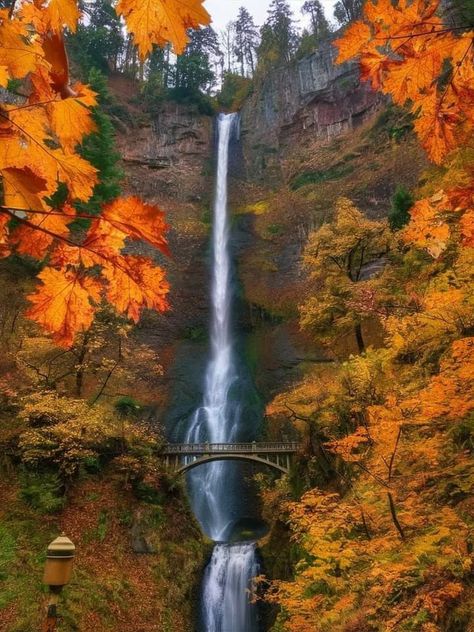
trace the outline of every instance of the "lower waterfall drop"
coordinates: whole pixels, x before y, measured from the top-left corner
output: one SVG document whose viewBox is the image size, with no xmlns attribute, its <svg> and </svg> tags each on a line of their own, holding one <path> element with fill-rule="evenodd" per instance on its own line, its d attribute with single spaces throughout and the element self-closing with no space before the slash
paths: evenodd
<svg viewBox="0 0 474 632">
<path fill-rule="evenodd" d="M 253 632 L 257 630 L 255 606 L 249 603 L 248 591 L 251 585 L 252 580 L 258 573 L 258 565 L 256 559 L 255 542 L 234 544 L 219 544 L 215 546 L 211 561 L 206 570 L 203 588 L 202 611 L 202 618 L 206 632 Z"/>
</svg>

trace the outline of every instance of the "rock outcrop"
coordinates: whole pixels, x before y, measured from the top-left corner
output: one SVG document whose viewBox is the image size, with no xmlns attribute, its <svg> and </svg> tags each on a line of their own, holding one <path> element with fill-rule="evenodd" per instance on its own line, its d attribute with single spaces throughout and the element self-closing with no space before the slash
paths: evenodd
<svg viewBox="0 0 474 632">
<path fill-rule="evenodd" d="M 212 157 L 212 119 L 199 113 L 196 106 L 165 102 L 154 117 L 144 117 L 136 122 L 135 126 L 119 137 L 120 149 L 129 178 L 137 174 L 139 179 L 136 184 L 152 188 L 146 194 L 165 196 L 184 202 L 195 201 L 203 191 L 203 176 Z M 149 175 L 145 175 L 149 170 L 153 171 Z"/>
<path fill-rule="evenodd" d="M 348 131 L 366 120 L 381 105 L 382 97 L 371 90 L 369 84 L 360 82 L 357 63 L 334 64 L 337 51 L 331 44 L 326 44 L 312 54 L 290 64 L 274 70 L 256 84 L 254 91 L 245 104 L 242 111 L 242 136 L 247 172 L 251 178 L 278 176 L 280 162 L 287 152 L 289 146 L 299 142 L 319 138 L 324 141 Z"/>
</svg>

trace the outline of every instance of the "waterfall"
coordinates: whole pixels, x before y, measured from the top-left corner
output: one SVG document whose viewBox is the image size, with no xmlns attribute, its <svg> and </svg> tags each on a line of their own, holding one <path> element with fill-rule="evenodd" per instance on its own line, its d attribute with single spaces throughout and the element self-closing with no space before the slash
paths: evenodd
<svg viewBox="0 0 474 632">
<path fill-rule="evenodd" d="M 248 592 L 253 578 L 258 574 L 258 565 L 256 561 L 254 542 L 234 545 L 222 544 L 216 545 L 210 564 L 207 568 L 204 580 L 202 617 L 206 632 L 251 632 L 256 629 L 256 619 L 255 606 L 249 604 Z"/>
<path fill-rule="evenodd" d="M 232 309 L 233 297 L 229 248 L 229 222 L 227 210 L 229 146 L 233 131 L 237 130 L 238 114 L 220 115 L 218 123 L 217 171 L 212 242 L 211 333 L 211 351 L 205 375 L 203 401 L 191 418 L 186 437 L 188 443 L 207 441 L 211 443 L 232 442 L 251 438 L 247 436 L 242 421 L 242 405 L 238 395 L 240 378 L 232 333 Z M 239 517 L 242 492 L 241 468 L 232 461 L 210 463 L 191 470 L 188 475 L 188 485 L 193 509 L 205 532 L 216 542 L 211 561 L 205 572 L 202 590 L 202 623 L 204 632 L 254 632 L 257 628 L 255 607 L 251 605 L 248 593 L 251 580 L 258 572 L 255 543 L 225 544 L 231 536 L 232 528 Z"/>
</svg>

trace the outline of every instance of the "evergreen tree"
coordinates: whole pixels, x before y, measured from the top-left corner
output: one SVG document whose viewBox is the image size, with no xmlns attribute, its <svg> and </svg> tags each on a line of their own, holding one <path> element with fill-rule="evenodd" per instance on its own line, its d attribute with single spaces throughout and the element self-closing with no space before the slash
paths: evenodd
<svg viewBox="0 0 474 632">
<path fill-rule="evenodd" d="M 320 0 L 306 0 L 303 5 L 302 9 L 302 13 L 309 16 L 311 24 L 311 31 L 316 43 L 319 43 L 327 38 L 330 32 L 330 27 L 325 15 L 324 10 L 321 4 Z"/>
<path fill-rule="evenodd" d="M 202 29 L 190 31 L 190 41 L 183 55 L 178 56 L 175 71 L 174 96 L 191 97 L 203 92 L 209 94 L 215 82 L 216 76 L 212 66 L 212 59 L 221 57 L 221 53 L 218 38 L 214 30 L 210 26 Z"/>
<path fill-rule="evenodd" d="M 68 49 L 73 60 L 80 66 L 83 76 L 86 78 L 91 68 L 96 68 L 105 73 L 118 70 L 121 56 L 125 45 L 122 26 L 113 6 L 111 0 L 95 0 L 94 2 L 85 4 L 84 11 L 87 20 L 78 26 L 77 32 L 68 36 Z"/>
<path fill-rule="evenodd" d="M 335 5 L 334 12 L 334 16 L 339 23 L 339 24 L 343 25 L 356 20 L 360 17 L 362 9 L 363 0 L 339 0 Z"/>
<path fill-rule="evenodd" d="M 297 34 L 294 23 L 293 16 L 290 6 L 286 0 L 272 0 L 271 4 L 268 11 L 268 17 L 261 30 L 261 43 L 259 49 L 259 62 L 262 62 L 263 67 L 279 65 L 291 61 L 296 50 L 298 42 Z"/>
<path fill-rule="evenodd" d="M 98 70 L 94 68 L 89 72 L 88 81 L 93 90 L 97 92 L 99 105 L 93 109 L 93 117 L 97 127 L 96 131 L 85 138 L 81 146 L 80 153 L 99 171 L 99 182 L 94 188 L 93 197 L 85 204 L 81 204 L 79 209 L 90 214 L 98 214 L 101 205 L 114 199 L 120 194 L 121 188 L 120 184 L 124 174 L 119 167 L 120 155 L 116 149 L 114 128 L 110 118 L 106 112 L 107 108 L 113 105 L 112 98 L 109 92 L 105 76 Z"/>
<path fill-rule="evenodd" d="M 396 231 L 402 229 L 410 220 L 410 210 L 414 204 L 415 201 L 413 196 L 409 190 L 407 190 L 404 186 L 400 185 L 397 188 L 391 200 L 391 211 L 389 214 L 389 223 L 392 230 Z"/>
<path fill-rule="evenodd" d="M 257 28 L 252 17 L 245 7 L 240 7 L 238 15 L 234 25 L 235 40 L 234 41 L 234 54 L 240 66 L 241 75 L 245 76 L 250 73 L 253 76 L 255 69 L 255 62 L 256 52 L 259 41 L 259 36 Z"/>
</svg>

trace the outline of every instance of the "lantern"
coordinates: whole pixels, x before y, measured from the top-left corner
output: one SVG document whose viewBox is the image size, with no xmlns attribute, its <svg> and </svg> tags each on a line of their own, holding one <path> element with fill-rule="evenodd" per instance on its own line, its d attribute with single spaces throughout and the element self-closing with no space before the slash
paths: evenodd
<svg viewBox="0 0 474 632">
<path fill-rule="evenodd" d="M 73 562 L 75 554 L 75 546 L 70 539 L 63 534 L 53 541 L 48 547 L 47 552 L 47 556 L 44 573 L 43 582 L 47 585 L 59 591 L 65 585 L 69 583 L 72 573 Z"/>
</svg>

